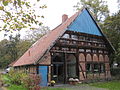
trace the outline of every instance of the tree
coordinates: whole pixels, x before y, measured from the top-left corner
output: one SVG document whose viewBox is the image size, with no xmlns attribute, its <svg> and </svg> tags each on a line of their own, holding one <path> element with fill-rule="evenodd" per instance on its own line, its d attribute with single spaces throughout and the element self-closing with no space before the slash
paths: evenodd
<svg viewBox="0 0 120 90">
<path fill-rule="evenodd" d="M 111 59 L 113 60 L 111 61 L 116 61 L 120 63 L 120 11 L 117 12 L 119 13 L 117 13 L 112 16 L 107 17 L 105 21 L 104 20 L 103 29 L 104 33 L 106 34 L 108 38 L 112 43 L 112 44 L 114 47 L 116 51 L 114 55 L 113 55 Z"/>
<path fill-rule="evenodd" d="M 10 39 L 8 44 L 6 46 L 8 54 L 11 56 L 11 60 L 13 61 L 17 59 L 18 55 L 18 51 L 19 51 L 17 47 L 18 43 L 19 45 L 20 39 L 20 34 L 19 34 L 14 37 L 11 35 L 9 36 L 9 40 Z"/>
<path fill-rule="evenodd" d="M 2 68 L 6 66 L 8 64 L 10 59 L 10 55 L 7 54 L 7 50 L 5 46 L 6 46 L 9 41 L 6 39 L 5 39 L 1 41 L 0 44 L 0 68 Z"/>
<path fill-rule="evenodd" d="M 108 37 L 114 46 L 116 50 L 119 46 L 118 44 L 120 41 L 120 10 L 118 13 L 113 15 L 114 16 L 110 16 L 107 18 L 106 19 L 104 22 L 103 27 L 104 32 Z"/>
<path fill-rule="evenodd" d="M 28 40 L 22 40 L 20 39 L 20 35 L 19 34 L 14 37 L 12 36 L 8 37 L 11 39 L 7 40 L 5 39 L 0 42 L 0 67 L 5 68 L 3 67 L 7 67 L 7 65 L 19 58 L 19 57 L 25 53 L 25 51 L 33 44 Z"/>
<path fill-rule="evenodd" d="M 11 32 L 15 31 L 19 30 L 18 31 L 24 28 L 28 28 L 32 29 L 36 28 L 32 26 L 35 25 L 33 26 L 38 25 L 40 26 L 42 23 L 40 19 L 45 17 L 42 14 L 41 16 L 39 12 L 38 15 L 36 10 L 41 9 L 46 8 L 46 5 L 38 6 L 36 3 L 40 2 L 40 0 L 35 0 L 31 2 L 28 1 L 30 0 L 0 0 L 0 21 L 2 24 L 0 27 L 0 31 L 4 30 L 4 31 L 8 32 L 11 31 Z M 38 9 L 35 9 L 36 8 Z"/>
<path fill-rule="evenodd" d="M 34 43 L 34 42 L 40 38 L 48 32 L 50 31 L 49 27 L 45 26 L 40 26 L 40 27 L 34 30 L 29 30 L 27 31 L 27 35 L 25 37 L 26 40 L 29 40 Z"/>
<path fill-rule="evenodd" d="M 73 6 L 78 10 L 82 7 L 80 6 L 85 7 L 86 7 L 93 12 L 94 13 L 92 13 L 95 18 L 95 20 L 99 22 L 104 20 L 107 16 L 109 16 L 108 4 L 107 6 L 106 3 L 107 2 L 100 0 L 80 0 L 80 2 L 78 2 L 76 6 Z"/>
</svg>

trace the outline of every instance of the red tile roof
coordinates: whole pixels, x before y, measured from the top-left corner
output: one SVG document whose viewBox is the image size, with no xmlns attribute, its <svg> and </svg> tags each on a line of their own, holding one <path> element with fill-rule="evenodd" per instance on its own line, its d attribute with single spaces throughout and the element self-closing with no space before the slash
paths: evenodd
<svg viewBox="0 0 120 90">
<path fill-rule="evenodd" d="M 55 43 L 56 39 L 57 41 L 59 37 L 62 36 L 65 31 L 66 31 L 67 27 L 68 26 L 69 26 L 78 15 L 80 12 L 77 12 L 77 13 L 73 15 L 73 16 L 69 18 L 64 22 L 51 31 L 47 34 L 45 35 L 33 44 L 23 55 L 24 56 L 22 56 L 12 65 L 15 66 L 19 66 L 26 65 L 35 64 L 39 63 L 39 59 L 40 61 L 41 59 L 51 48 Z"/>
</svg>

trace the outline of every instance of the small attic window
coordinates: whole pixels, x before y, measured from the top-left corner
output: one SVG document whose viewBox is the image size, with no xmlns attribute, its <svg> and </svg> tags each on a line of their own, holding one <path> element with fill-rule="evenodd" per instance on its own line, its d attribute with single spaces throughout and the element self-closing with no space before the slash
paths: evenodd
<svg viewBox="0 0 120 90">
<path fill-rule="evenodd" d="M 64 33 L 63 38 L 69 38 L 69 34 L 65 34 Z"/>
<path fill-rule="evenodd" d="M 75 40 L 78 40 L 78 36 L 76 35 L 71 35 L 71 38 Z"/>
<path fill-rule="evenodd" d="M 79 36 L 79 40 L 85 40 L 85 37 L 83 36 Z"/>
</svg>

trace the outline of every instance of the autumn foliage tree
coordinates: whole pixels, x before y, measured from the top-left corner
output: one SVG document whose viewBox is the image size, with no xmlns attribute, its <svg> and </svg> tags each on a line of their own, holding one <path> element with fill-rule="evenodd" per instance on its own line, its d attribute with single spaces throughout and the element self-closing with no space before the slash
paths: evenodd
<svg viewBox="0 0 120 90">
<path fill-rule="evenodd" d="M 105 1 L 101 0 L 81 0 L 76 4 L 78 5 L 73 6 L 78 10 L 82 8 L 80 7 L 86 7 L 90 10 L 91 10 L 92 13 L 95 18 L 96 21 L 99 22 L 103 21 L 109 14 L 108 6 Z"/>
<path fill-rule="evenodd" d="M 120 11 L 117 12 L 117 13 L 111 16 L 107 17 L 105 21 L 104 20 L 103 29 L 104 33 L 106 34 L 109 40 L 110 40 L 116 51 L 114 56 L 113 56 L 112 60 L 119 62 L 120 65 Z"/>
<path fill-rule="evenodd" d="M 40 26 L 42 24 L 41 19 L 42 18 L 44 18 L 44 16 L 39 13 L 37 14 L 36 10 L 40 10 L 39 11 L 44 8 L 46 8 L 46 5 L 41 5 L 41 6 L 37 4 L 38 2 L 39 4 L 40 0 L 33 0 L 35 1 L 29 0 L 0 0 L 0 23 L 2 23 L 0 27 L 0 31 L 2 31 L 2 30 L 7 32 L 11 31 L 11 32 L 15 31 L 19 30 L 18 31 L 24 28 L 34 29 L 35 27 L 32 26 L 36 25 Z M 35 9 L 36 8 L 38 9 Z"/>
<path fill-rule="evenodd" d="M 20 39 L 20 35 L 19 34 L 15 36 L 10 35 L 12 36 L 9 37 L 9 40 L 5 39 L 1 41 L 0 42 L 0 68 L 2 68 L 6 67 L 12 62 L 16 60 L 25 53 L 25 51 L 33 44 L 28 40 L 24 40 Z"/>
</svg>

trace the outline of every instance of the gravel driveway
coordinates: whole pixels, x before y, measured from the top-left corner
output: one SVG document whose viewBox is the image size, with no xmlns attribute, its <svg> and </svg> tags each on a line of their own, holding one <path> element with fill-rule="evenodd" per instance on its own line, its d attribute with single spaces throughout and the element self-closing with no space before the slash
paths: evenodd
<svg viewBox="0 0 120 90">
<path fill-rule="evenodd" d="M 81 85 L 77 86 L 71 85 L 65 84 L 67 85 L 63 84 L 64 85 L 60 84 L 62 85 L 56 85 L 53 87 L 50 88 L 58 88 L 56 87 L 63 88 L 69 88 L 69 90 L 108 90 L 110 89 L 99 88 L 87 85 L 88 84 L 84 85 Z"/>
<path fill-rule="evenodd" d="M 3 90 L 1 87 L 0 90 Z"/>
</svg>

